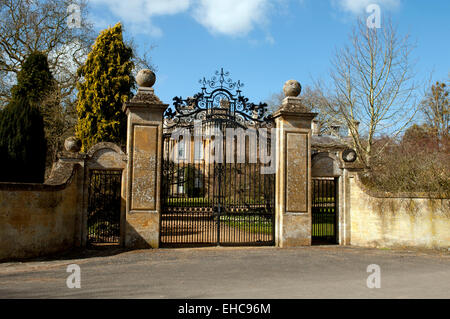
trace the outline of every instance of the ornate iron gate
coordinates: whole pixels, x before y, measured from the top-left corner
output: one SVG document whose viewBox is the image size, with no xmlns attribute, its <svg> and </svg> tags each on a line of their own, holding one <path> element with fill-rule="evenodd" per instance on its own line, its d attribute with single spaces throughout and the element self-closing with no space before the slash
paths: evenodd
<svg viewBox="0 0 450 319">
<path fill-rule="evenodd" d="M 336 244 L 338 241 L 337 237 L 338 223 L 338 202 L 337 198 L 338 194 L 337 189 L 337 178 L 317 178 L 313 180 L 313 192 L 312 215 L 312 240 L 316 243 L 325 243 Z"/>
<path fill-rule="evenodd" d="M 89 187 L 88 214 L 87 222 L 88 232 L 88 243 L 119 243 L 120 235 L 120 219 L 121 197 L 121 183 L 122 171 L 90 170 Z"/>
<path fill-rule="evenodd" d="M 259 142 L 260 127 L 270 128 L 273 124 L 272 118 L 266 115 L 266 105 L 249 103 L 247 98 L 241 96 L 242 83 L 231 81 L 223 69 L 210 80 L 201 80 L 202 92 L 189 99 L 174 98 L 174 109 L 170 109 L 165 113 L 163 165 L 162 207 L 160 241 L 162 247 L 224 245 L 274 245 L 274 233 L 275 173 L 262 173 L 260 169 L 269 163 L 262 163 L 259 156 L 251 161 L 252 153 L 264 146 L 270 154 L 271 141 L 268 135 L 267 144 Z M 257 145 L 254 149 L 248 143 L 238 152 L 238 142 L 239 136 L 225 137 L 227 129 L 235 129 L 242 134 L 254 136 L 248 133 L 256 134 Z M 239 152 L 246 159 L 242 162 L 238 160 Z M 231 94 L 230 89 L 236 89 L 236 94 Z M 211 91 L 207 92 L 207 85 Z"/>
</svg>

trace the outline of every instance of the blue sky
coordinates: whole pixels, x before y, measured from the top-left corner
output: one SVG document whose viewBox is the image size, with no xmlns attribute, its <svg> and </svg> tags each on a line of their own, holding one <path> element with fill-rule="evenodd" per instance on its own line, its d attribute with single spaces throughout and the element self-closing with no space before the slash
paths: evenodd
<svg viewBox="0 0 450 319">
<path fill-rule="evenodd" d="M 326 81 L 331 59 L 335 50 L 348 42 L 348 37 L 358 15 L 369 16 L 364 10 L 368 4 L 375 3 L 380 5 L 382 15 L 391 16 L 401 35 L 409 34 L 417 46 L 414 52 L 416 80 L 423 83 L 434 70 L 434 80 L 446 80 L 450 71 L 450 50 L 449 33 L 450 1 L 444 0 L 425 1 L 421 0 L 90 0 L 91 18 L 98 30 L 121 21 L 125 28 L 125 36 L 134 38 L 140 50 L 147 50 L 152 45 L 156 46 L 149 53 L 157 70 L 156 94 L 166 103 L 172 104 L 173 96 L 191 96 L 200 90 L 199 79 L 204 76 L 209 77 L 221 67 L 230 72 L 233 79 L 244 82 L 243 94 L 255 102 L 264 101 L 274 93 L 280 92 L 285 81 L 289 79 L 297 79 L 304 86 L 312 84 L 313 79 L 322 79 Z"/>
</svg>

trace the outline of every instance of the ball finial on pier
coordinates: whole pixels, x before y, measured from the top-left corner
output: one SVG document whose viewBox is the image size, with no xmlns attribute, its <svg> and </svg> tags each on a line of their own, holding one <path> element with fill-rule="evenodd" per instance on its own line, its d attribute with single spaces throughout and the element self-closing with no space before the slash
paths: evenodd
<svg viewBox="0 0 450 319">
<path fill-rule="evenodd" d="M 299 82 L 295 80 L 289 80 L 284 84 L 283 91 L 286 97 L 297 97 L 300 95 L 302 88 Z"/>
<path fill-rule="evenodd" d="M 149 69 L 144 69 L 140 71 L 139 72 L 136 77 L 136 81 L 139 87 L 146 88 L 151 88 L 154 84 L 156 80 L 156 76 L 155 76 L 154 72 Z"/>
</svg>

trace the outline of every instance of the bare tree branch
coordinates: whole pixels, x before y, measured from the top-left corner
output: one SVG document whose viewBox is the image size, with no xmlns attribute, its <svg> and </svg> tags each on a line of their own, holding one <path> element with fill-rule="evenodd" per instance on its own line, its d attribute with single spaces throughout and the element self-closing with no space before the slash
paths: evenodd
<svg viewBox="0 0 450 319">
<path fill-rule="evenodd" d="M 383 151 L 383 146 L 377 148 L 377 152 L 372 151 L 376 136 L 381 133 L 390 134 L 395 137 L 407 127 L 417 113 L 417 105 L 415 99 L 416 88 L 413 82 L 412 67 L 410 57 L 413 46 L 409 41 L 408 35 L 400 39 L 390 21 L 385 21 L 381 29 L 368 28 L 363 20 L 359 20 L 352 33 L 350 45 L 336 52 L 332 62 L 332 68 L 330 72 L 332 87 L 327 90 L 321 82 L 316 81 L 315 90 L 321 94 L 321 102 L 317 107 L 321 113 L 325 113 L 332 120 L 349 127 L 354 146 L 361 160 L 366 166 L 370 168 L 371 158 Z M 357 131 L 356 122 L 361 122 L 362 131 Z"/>
</svg>

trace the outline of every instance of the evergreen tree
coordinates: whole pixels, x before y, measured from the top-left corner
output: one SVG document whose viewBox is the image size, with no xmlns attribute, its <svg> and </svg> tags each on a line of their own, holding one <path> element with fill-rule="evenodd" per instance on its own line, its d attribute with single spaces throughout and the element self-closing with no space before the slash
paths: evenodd
<svg viewBox="0 0 450 319">
<path fill-rule="evenodd" d="M 2 168 L 1 181 L 10 182 L 30 182 L 41 183 L 44 179 L 46 155 L 46 141 L 44 129 L 44 121 L 40 111 L 40 104 L 51 89 L 53 85 L 53 78 L 48 66 L 47 57 L 42 53 L 36 52 L 29 55 L 25 61 L 22 68 L 17 77 L 17 83 L 12 89 L 12 100 L 0 114 L 0 164 Z"/>
<path fill-rule="evenodd" d="M 89 54 L 86 62 L 78 71 L 82 79 L 78 84 L 78 102 L 77 106 L 78 120 L 76 132 L 82 143 L 82 150 L 86 151 L 95 144 L 99 142 L 112 142 L 124 145 L 126 136 L 126 117 L 122 109 L 122 104 L 131 98 L 131 90 L 134 86 L 134 79 L 132 72 L 134 65 L 132 61 L 133 54 L 132 49 L 124 44 L 121 24 L 117 23 L 114 27 L 102 31 L 96 40 L 92 50 Z"/>
<path fill-rule="evenodd" d="M 39 106 L 42 101 L 54 86 L 54 79 L 49 68 L 48 60 L 46 55 L 40 52 L 35 52 L 30 54 L 24 62 L 20 71 L 17 76 L 17 85 L 14 86 L 11 91 L 13 100 L 19 101 L 21 99 L 25 98 L 33 105 Z"/>
<path fill-rule="evenodd" d="M 44 120 L 44 125 L 45 137 L 47 141 L 47 148 L 46 165 L 49 172 L 56 157 L 57 148 L 60 138 L 62 127 L 64 124 L 63 120 L 64 114 L 60 99 L 56 99 L 58 91 L 57 84 L 50 70 L 48 59 L 44 53 L 38 52 L 34 52 L 28 56 L 24 62 L 20 71 L 17 76 L 17 80 L 20 84 L 13 87 L 11 91 L 12 100 L 19 100 L 26 97 L 29 102 L 32 106 L 38 107 Z"/>
<path fill-rule="evenodd" d="M 25 182 L 42 183 L 44 179 L 46 152 L 46 143 L 43 118 L 37 107 L 31 105 L 27 98 L 22 98 L 18 100 L 14 100 L 1 112 L 0 119 L 0 151 L 2 155 L 0 160 L 2 169 L 0 180 L 4 182 Z"/>
</svg>

